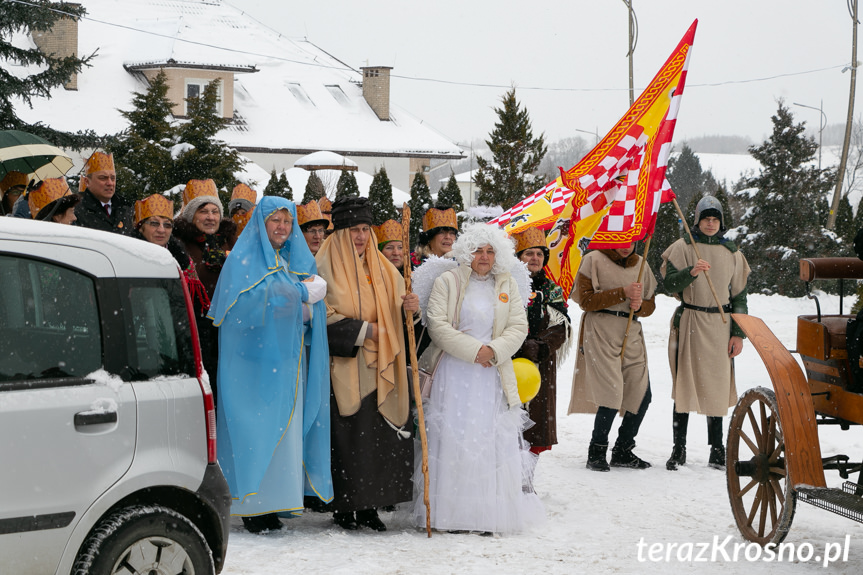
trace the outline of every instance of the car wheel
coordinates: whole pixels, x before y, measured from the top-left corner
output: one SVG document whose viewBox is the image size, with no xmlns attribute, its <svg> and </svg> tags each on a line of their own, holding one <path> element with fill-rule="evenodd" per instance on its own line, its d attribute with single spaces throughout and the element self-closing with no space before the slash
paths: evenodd
<svg viewBox="0 0 863 575">
<path fill-rule="evenodd" d="M 154 575 L 211 575 L 215 572 L 212 554 L 202 533 L 188 518 L 173 510 L 157 505 L 140 505 L 121 509 L 102 520 L 85 540 L 72 571 L 73 575 L 116 575 L 134 573 L 144 573 Z"/>
</svg>

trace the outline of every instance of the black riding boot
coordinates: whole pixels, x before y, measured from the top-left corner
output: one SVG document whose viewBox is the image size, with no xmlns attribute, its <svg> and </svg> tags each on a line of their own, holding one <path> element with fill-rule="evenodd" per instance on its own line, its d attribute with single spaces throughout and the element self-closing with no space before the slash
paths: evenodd
<svg viewBox="0 0 863 575">
<path fill-rule="evenodd" d="M 688 427 L 689 413 L 678 413 L 675 404 L 673 415 L 673 433 L 674 445 L 671 456 L 666 463 L 666 469 L 671 471 L 678 470 L 679 466 L 685 465 L 686 461 L 686 439 Z"/>
<path fill-rule="evenodd" d="M 586 467 L 591 470 L 605 472 L 610 471 L 610 468 L 606 458 L 608 446 L 607 444 L 602 445 L 591 442 L 589 446 L 588 461 L 587 459 Z"/>
<path fill-rule="evenodd" d="M 613 467 L 624 467 L 636 469 L 646 469 L 651 467 L 650 463 L 643 460 L 632 452 L 635 446 L 634 442 L 627 446 L 623 446 L 619 439 L 615 444 L 612 450 L 612 455 L 610 465 Z"/>
<path fill-rule="evenodd" d="M 708 441 L 711 446 L 708 465 L 714 469 L 725 470 L 726 464 L 725 450 L 722 439 L 722 417 L 712 416 L 707 416 L 708 436 Z"/>
</svg>

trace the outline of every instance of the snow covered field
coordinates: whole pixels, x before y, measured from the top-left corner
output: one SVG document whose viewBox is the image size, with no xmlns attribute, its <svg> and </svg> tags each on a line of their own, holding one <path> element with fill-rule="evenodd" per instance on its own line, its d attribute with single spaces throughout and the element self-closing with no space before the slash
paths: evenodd
<svg viewBox="0 0 863 575">
<path fill-rule="evenodd" d="M 592 574 L 667 573 L 860 573 L 863 569 L 863 525 L 800 502 L 786 542 L 813 553 L 810 561 L 747 561 L 742 550 L 734 561 L 734 544 L 742 542 L 731 514 L 723 472 L 708 468 L 705 417 L 692 415 L 689 428 L 688 464 L 677 472 L 665 471 L 664 463 L 671 451 L 671 420 L 670 379 L 666 351 L 668 322 L 676 303 L 660 295 L 655 315 L 643 321 L 649 353 L 653 400 L 639 434 L 636 452 L 655 466 L 645 471 L 614 469 L 608 473 L 591 472 L 584 467 L 593 416 L 566 416 L 574 358 L 572 354 L 558 372 L 559 446 L 541 455 L 536 474 L 536 488 L 546 508 L 546 526 L 517 536 L 495 537 L 434 533 L 431 539 L 412 526 L 404 509 L 382 515 L 390 530 L 380 534 L 366 529 L 349 533 L 333 525 L 329 514 L 309 513 L 299 519 L 285 520 L 284 531 L 255 536 L 244 531 L 238 519 L 233 524 L 224 574 L 280 575 L 288 572 L 369 574 L 522 573 L 566 574 L 588 572 Z M 789 349 L 796 348 L 796 315 L 816 313 L 812 300 L 756 295 L 750 297 L 750 313 L 762 318 Z M 673 548 L 671 562 L 649 560 L 650 544 L 694 544 L 693 560 L 702 544 L 721 545 L 727 537 L 728 561 L 720 550 L 711 561 L 712 547 L 704 556 L 705 561 L 678 561 Z M 846 432 L 820 427 L 822 454 L 844 453 L 858 460 L 863 456 L 863 442 L 859 427 Z M 737 361 L 738 393 L 757 386 L 771 387 L 768 376 L 756 352 L 748 343 Z M 847 562 L 840 559 L 823 567 L 826 544 L 844 545 L 848 535 Z M 838 313 L 838 297 L 822 296 L 821 301 L 824 313 Z M 826 472 L 829 486 L 842 484 L 837 472 Z M 577 325 L 580 313 L 571 303 L 571 312 Z M 617 423 L 610 436 L 615 439 Z"/>
</svg>

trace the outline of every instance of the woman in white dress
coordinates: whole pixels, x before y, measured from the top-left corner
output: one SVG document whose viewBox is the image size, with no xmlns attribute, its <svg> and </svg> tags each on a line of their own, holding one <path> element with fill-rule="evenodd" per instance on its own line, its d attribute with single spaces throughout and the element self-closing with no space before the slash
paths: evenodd
<svg viewBox="0 0 863 575">
<path fill-rule="evenodd" d="M 544 518 L 543 506 L 527 481 L 535 459 L 521 435 L 529 420 L 519 398 L 511 357 L 519 348 L 527 334 L 527 320 L 523 302 L 527 300 L 528 275 L 525 267 L 515 257 L 513 243 L 503 231 L 484 224 L 469 226 L 453 247 L 454 261 L 436 260 L 426 264 L 434 268 L 427 275 L 417 270 L 419 283 L 424 275 L 435 276 L 424 314 L 433 341 L 420 362 L 428 369 L 437 366 L 430 398 L 425 408 L 429 445 L 431 526 L 439 530 L 491 533 L 510 533 L 520 531 Z M 422 497 L 422 473 L 416 473 L 417 496 L 414 516 L 418 525 L 425 526 L 425 510 Z"/>
</svg>

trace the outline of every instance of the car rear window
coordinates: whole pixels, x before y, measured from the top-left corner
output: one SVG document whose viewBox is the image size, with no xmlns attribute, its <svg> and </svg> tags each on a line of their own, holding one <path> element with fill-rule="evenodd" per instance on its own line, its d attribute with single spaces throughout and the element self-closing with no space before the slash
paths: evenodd
<svg viewBox="0 0 863 575">
<path fill-rule="evenodd" d="M 132 342 L 127 373 L 123 374 L 124 379 L 137 381 L 158 376 L 195 375 L 191 332 L 181 280 L 155 279 L 121 279 L 121 293 L 128 298 L 123 306 L 126 312 L 127 340 Z"/>
<path fill-rule="evenodd" d="M 71 377 L 80 378 L 100 368 L 102 364 L 102 341 L 95 286 L 91 278 L 77 271 L 42 261 L 4 255 L 0 255 L 0 381 L 52 379 Z"/>
</svg>

